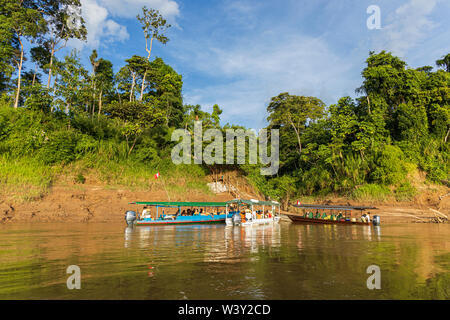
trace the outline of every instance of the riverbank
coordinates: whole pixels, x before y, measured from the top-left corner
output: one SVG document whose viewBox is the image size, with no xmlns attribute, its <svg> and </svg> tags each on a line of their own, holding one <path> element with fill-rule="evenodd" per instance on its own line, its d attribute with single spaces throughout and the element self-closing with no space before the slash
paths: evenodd
<svg viewBox="0 0 450 320">
<path fill-rule="evenodd" d="M 0 223 L 56 222 L 114 222 L 123 221 L 124 211 L 135 208 L 128 203 L 136 201 L 226 201 L 235 198 L 235 194 L 225 192 L 216 194 L 200 188 L 192 188 L 180 186 L 180 190 L 169 189 L 161 182 L 158 187 L 147 190 L 133 190 L 129 188 L 118 186 L 114 187 L 103 184 L 61 184 L 53 186 L 49 192 L 38 199 L 30 201 L 16 201 L 11 197 L 0 197 Z M 401 223 L 428 222 L 431 218 L 439 216 L 438 212 L 450 218 L 450 196 L 441 196 L 447 190 L 443 187 L 435 192 L 423 192 L 411 202 L 393 202 L 355 201 L 350 199 L 335 197 L 330 197 L 325 200 L 316 199 L 302 202 L 306 203 L 318 203 L 334 205 L 370 205 L 379 208 L 372 211 L 372 215 L 378 214 L 384 223 Z M 290 206 L 284 213 L 300 213 L 299 209 Z M 254 193 L 245 196 L 259 198 Z"/>
</svg>

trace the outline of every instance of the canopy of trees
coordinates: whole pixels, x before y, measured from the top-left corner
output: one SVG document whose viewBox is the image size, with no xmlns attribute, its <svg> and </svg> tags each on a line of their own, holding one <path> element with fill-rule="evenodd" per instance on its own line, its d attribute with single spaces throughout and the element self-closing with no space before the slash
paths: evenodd
<svg viewBox="0 0 450 320">
<path fill-rule="evenodd" d="M 88 68 L 82 64 L 78 52 L 74 51 L 64 56 L 59 55 L 69 39 L 86 39 L 86 29 L 81 16 L 75 14 L 76 24 L 69 20 L 81 5 L 79 0 L 50 1 L 38 0 L 0 0 L 0 139 L 0 155 L 10 157 L 35 156 L 47 164 L 66 163 L 92 155 L 99 161 L 134 161 L 150 163 L 158 159 L 170 160 L 170 151 L 174 144 L 171 140 L 171 132 L 181 127 L 192 133 L 194 119 L 202 120 L 204 128 L 215 128 L 225 134 L 225 130 L 237 126 L 220 124 L 221 108 L 216 104 L 210 113 L 201 110 L 200 106 L 184 105 L 182 95 L 183 80 L 180 74 L 158 57 L 151 59 L 151 50 L 155 40 L 162 44 L 169 42 L 166 32 L 170 27 L 157 10 L 144 8 L 141 16 L 136 17 L 143 30 L 146 56 L 134 55 L 126 60 L 116 74 L 111 62 L 101 57 L 96 50 L 90 52 Z M 429 65 L 413 69 L 391 53 L 382 51 L 378 53 L 371 52 L 362 71 L 363 83 L 356 91 L 358 98 L 344 97 L 331 106 L 326 106 L 319 98 L 282 93 L 272 98 L 267 108 L 268 129 L 280 129 L 280 170 L 276 176 L 268 177 L 259 176 L 259 165 L 220 165 L 223 171 L 229 168 L 241 170 L 267 197 L 286 200 L 293 196 L 332 193 L 349 194 L 365 188 L 384 188 L 392 185 L 400 194 L 412 190 L 407 176 L 417 168 L 426 173 L 429 180 L 439 183 L 449 183 L 450 93 L 450 54 L 436 60 L 437 71 Z M 29 52 L 25 51 L 24 41 L 31 43 Z"/>
</svg>

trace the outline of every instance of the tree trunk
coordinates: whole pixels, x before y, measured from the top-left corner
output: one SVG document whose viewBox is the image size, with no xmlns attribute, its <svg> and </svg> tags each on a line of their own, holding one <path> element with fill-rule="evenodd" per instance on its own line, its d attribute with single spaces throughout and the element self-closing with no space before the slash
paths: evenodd
<svg viewBox="0 0 450 320">
<path fill-rule="evenodd" d="M 92 116 L 94 116 L 95 108 L 95 94 L 96 86 L 95 81 L 93 78 L 93 82 L 92 86 L 93 90 L 93 95 L 92 99 L 93 97 L 92 106 Z M 95 79 L 95 70 L 93 76 Z"/>
<path fill-rule="evenodd" d="M 99 107 L 98 105 L 99 109 L 98 114 L 100 117 L 102 106 L 102 89 L 99 94 Z"/>
<path fill-rule="evenodd" d="M 35 84 L 36 77 L 37 71 L 37 65 L 35 65 L 35 70 L 34 71 L 32 83 L 32 88 Z"/>
<path fill-rule="evenodd" d="M 128 153 L 128 157 L 130 155 L 135 146 L 137 139 L 137 135 L 135 138 L 132 146 Z"/>
<path fill-rule="evenodd" d="M 299 153 L 300 155 L 302 151 L 301 140 L 299 132 L 292 121 L 291 119 L 290 121 L 291 125 L 293 128 L 296 134 L 298 142 L 299 149 Z"/>
<path fill-rule="evenodd" d="M 24 51 L 22 42 L 19 35 L 18 39 L 21 47 L 21 53 L 20 60 L 18 68 L 18 79 L 17 90 L 15 99 L 14 108 L 18 108 L 20 94 L 21 80 L 21 73 L 23 61 Z"/>
<path fill-rule="evenodd" d="M 145 84 L 147 72 L 147 69 L 144 74 L 143 81 L 142 83 L 140 96 L 139 101 L 142 101 L 143 100 L 143 96 L 145 88 Z"/>
<path fill-rule="evenodd" d="M 52 46 L 50 62 L 49 69 L 48 81 L 47 85 L 47 89 L 51 88 L 50 87 L 51 80 L 52 74 L 52 70 L 53 58 L 55 51 L 55 45 L 53 42 Z"/>
<path fill-rule="evenodd" d="M 130 92 L 130 102 L 132 102 L 132 98 L 134 90 L 136 76 L 134 72 L 132 75 L 132 84 Z"/>
<path fill-rule="evenodd" d="M 151 55 L 153 39 L 153 37 L 152 36 L 150 43 L 150 47 L 148 50 L 147 41 L 148 41 L 146 37 L 146 50 L 148 53 L 147 61 L 149 62 Z M 145 88 L 145 84 L 147 72 L 147 69 L 145 73 L 144 74 L 144 75 L 141 88 L 141 93 L 139 101 L 142 101 L 143 97 L 143 93 Z"/>
</svg>

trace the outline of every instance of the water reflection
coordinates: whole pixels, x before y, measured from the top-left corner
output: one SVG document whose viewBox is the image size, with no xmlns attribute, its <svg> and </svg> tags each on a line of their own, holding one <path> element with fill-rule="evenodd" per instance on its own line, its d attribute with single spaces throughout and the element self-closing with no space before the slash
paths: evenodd
<svg viewBox="0 0 450 320">
<path fill-rule="evenodd" d="M 228 227 L 224 225 L 199 225 L 144 227 L 126 227 L 122 224 L 52 224 L 0 226 L 0 298 L 31 299 L 288 299 L 336 299 L 449 298 L 450 278 L 450 225 L 387 225 L 380 227 L 367 226 L 303 225 L 281 223 L 273 225 L 257 225 L 242 227 Z M 366 287 L 366 268 L 374 263 L 382 269 L 382 291 L 369 291 Z M 65 284 L 67 279 L 66 267 L 73 264 L 79 265 L 82 271 L 82 291 L 68 291 Z"/>
</svg>

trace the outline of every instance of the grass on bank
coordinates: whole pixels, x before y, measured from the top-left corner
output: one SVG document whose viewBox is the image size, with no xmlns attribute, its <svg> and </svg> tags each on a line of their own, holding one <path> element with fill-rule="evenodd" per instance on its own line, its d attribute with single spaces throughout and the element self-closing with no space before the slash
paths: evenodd
<svg viewBox="0 0 450 320">
<path fill-rule="evenodd" d="M 26 201 L 39 199 L 48 192 L 55 178 L 61 170 L 61 166 L 54 166 L 50 167 L 43 164 L 30 158 L 8 159 L 4 157 L 0 157 L 0 197 L 11 196 L 17 200 L 22 200 Z"/>
<path fill-rule="evenodd" d="M 83 159 L 66 165 L 46 165 L 39 161 L 31 158 L 9 159 L 5 157 L 0 157 L 0 198 L 9 198 L 20 202 L 37 200 L 46 195 L 54 184 L 60 183 L 77 187 L 81 186 L 86 183 L 98 184 L 110 189 L 126 188 L 132 191 L 156 191 L 164 187 L 171 197 L 185 197 L 190 191 L 208 195 L 212 194 L 207 185 L 206 172 L 201 166 L 194 165 L 190 166 L 184 165 L 175 166 L 170 162 L 162 162 L 152 165 L 131 161 L 116 162 L 99 159 L 94 162 Z M 157 181 L 154 176 L 158 171 L 161 176 Z"/>
</svg>

